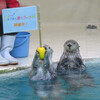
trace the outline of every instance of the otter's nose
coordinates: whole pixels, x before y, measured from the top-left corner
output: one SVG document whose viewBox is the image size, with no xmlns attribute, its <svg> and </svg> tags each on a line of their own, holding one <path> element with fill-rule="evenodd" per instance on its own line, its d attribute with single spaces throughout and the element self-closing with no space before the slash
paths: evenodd
<svg viewBox="0 0 100 100">
<path fill-rule="evenodd" d="M 69 44 L 66 46 L 70 47 L 73 45 Z"/>
</svg>

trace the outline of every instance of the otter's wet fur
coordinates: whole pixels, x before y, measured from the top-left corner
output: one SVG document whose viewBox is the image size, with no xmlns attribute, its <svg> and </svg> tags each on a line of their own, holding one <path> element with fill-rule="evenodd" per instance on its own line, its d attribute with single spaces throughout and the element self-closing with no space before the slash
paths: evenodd
<svg viewBox="0 0 100 100">
<path fill-rule="evenodd" d="M 80 47 L 78 43 L 74 40 L 69 40 L 65 42 L 64 46 L 64 50 L 59 62 L 58 63 L 57 68 L 57 72 L 61 74 L 78 73 L 82 73 L 86 68 L 84 64 L 83 63 L 82 58 L 80 54 L 79 47 Z"/>
<path fill-rule="evenodd" d="M 36 51 L 35 56 L 33 60 L 32 69 L 29 76 L 30 80 L 34 81 L 43 80 L 50 80 L 56 78 L 56 75 L 54 67 L 52 60 L 52 56 L 53 52 L 52 48 L 47 45 L 42 46 L 46 49 L 45 57 L 44 60 L 41 60 L 39 57 L 39 53 L 40 52 Z"/>
</svg>

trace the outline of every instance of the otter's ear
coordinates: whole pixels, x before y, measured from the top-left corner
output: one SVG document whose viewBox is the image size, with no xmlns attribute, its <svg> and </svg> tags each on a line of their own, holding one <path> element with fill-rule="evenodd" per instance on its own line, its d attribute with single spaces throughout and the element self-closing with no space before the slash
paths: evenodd
<svg viewBox="0 0 100 100">
<path fill-rule="evenodd" d="M 67 44 L 67 40 L 64 44 L 65 46 Z"/>
</svg>

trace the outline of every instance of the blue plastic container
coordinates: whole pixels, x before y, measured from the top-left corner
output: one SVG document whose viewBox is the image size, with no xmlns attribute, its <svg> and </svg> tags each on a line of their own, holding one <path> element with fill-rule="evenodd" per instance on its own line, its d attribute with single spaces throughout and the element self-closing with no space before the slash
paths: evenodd
<svg viewBox="0 0 100 100">
<path fill-rule="evenodd" d="M 30 37 L 31 33 L 27 32 L 19 32 L 16 36 L 16 37 L 13 50 L 10 52 L 12 56 L 16 58 L 20 58 L 27 57 L 29 54 L 29 49 Z"/>
</svg>

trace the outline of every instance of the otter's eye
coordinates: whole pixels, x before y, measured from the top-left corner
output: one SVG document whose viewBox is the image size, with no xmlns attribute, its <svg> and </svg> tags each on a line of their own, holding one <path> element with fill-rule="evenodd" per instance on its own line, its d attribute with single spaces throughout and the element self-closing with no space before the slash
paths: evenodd
<svg viewBox="0 0 100 100">
<path fill-rule="evenodd" d="M 44 46 L 45 50 L 47 50 L 47 47 Z"/>
<path fill-rule="evenodd" d="M 74 44 L 76 44 L 75 42 Z"/>
</svg>

